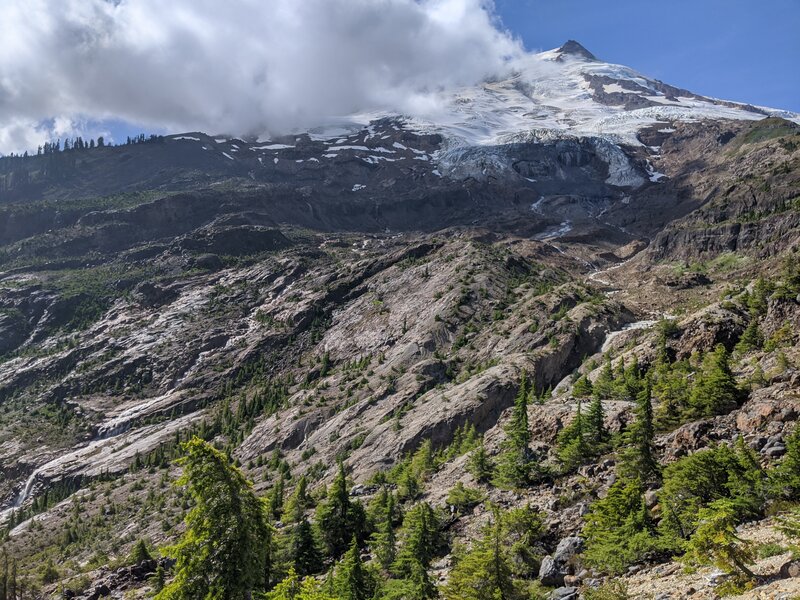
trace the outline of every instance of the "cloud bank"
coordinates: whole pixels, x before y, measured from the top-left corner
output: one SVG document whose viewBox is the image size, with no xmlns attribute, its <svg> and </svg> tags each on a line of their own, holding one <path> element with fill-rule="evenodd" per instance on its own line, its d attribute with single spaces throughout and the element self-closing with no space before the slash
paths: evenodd
<svg viewBox="0 0 800 600">
<path fill-rule="evenodd" d="M 92 129 L 105 120 L 120 120 L 151 129 L 243 134 L 285 131 L 319 124 L 328 118 L 360 111 L 391 110 L 414 115 L 431 109 L 438 90 L 474 83 L 503 70 L 509 60 L 523 52 L 520 43 L 498 25 L 490 0 L 198 0 L 4 0 L 0 5 L 0 39 L 4 40 L 0 61 L 0 153 L 29 149 L 52 137 L 100 132 Z"/>
</svg>

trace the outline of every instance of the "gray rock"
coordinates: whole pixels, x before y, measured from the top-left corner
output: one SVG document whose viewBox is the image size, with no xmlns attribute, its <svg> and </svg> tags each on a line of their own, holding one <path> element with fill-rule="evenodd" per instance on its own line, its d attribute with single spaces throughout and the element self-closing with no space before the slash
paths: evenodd
<svg viewBox="0 0 800 600">
<path fill-rule="evenodd" d="M 777 444 L 770 446 L 762 451 L 766 456 L 772 458 L 776 458 L 782 456 L 786 453 L 786 447 L 782 444 Z"/>
<path fill-rule="evenodd" d="M 782 578 L 795 578 L 800 577 L 800 560 L 790 560 L 782 565 L 779 572 Z"/>
<path fill-rule="evenodd" d="M 579 596 L 578 593 L 578 588 L 574 587 L 559 587 L 551 592 L 548 596 L 549 600 L 577 600 Z"/>
<path fill-rule="evenodd" d="M 539 580 L 542 584 L 542 585 L 550 587 L 563 585 L 564 581 L 564 575 L 559 571 L 552 556 L 545 556 L 542 560 L 539 572 Z"/>
</svg>

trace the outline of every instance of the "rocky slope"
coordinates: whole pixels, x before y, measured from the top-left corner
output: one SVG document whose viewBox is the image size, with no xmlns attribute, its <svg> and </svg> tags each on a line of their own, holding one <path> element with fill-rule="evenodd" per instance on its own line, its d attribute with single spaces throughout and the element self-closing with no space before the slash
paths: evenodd
<svg viewBox="0 0 800 600">
<path fill-rule="evenodd" d="M 39 578 L 40 567 L 55 558 L 60 579 L 74 590 L 100 580 L 114 596 L 149 593 L 140 575 L 107 571 L 138 537 L 161 543 L 176 537 L 185 500 L 166 483 L 177 473 L 165 458 L 187 434 L 212 431 L 263 493 L 276 482 L 270 457 L 278 455 L 317 487 L 331 480 L 337 459 L 346 460 L 358 494 L 370 498 L 372 476 L 393 466 L 428 440 L 437 448 L 449 447 L 456 431 L 472 424 L 495 454 L 523 371 L 528 374 L 542 403 L 531 406 L 532 447 L 546 463 L 554 463 L 557 434 L 573 419 L 578 403 L 571 390 L 577 372 L 597 377 L 604 354 L 647 365 L 655 360 L 658 320 L 667 314 L 677 321 L 668 349 L 679 358 L 723 344 L 732 349 L 747 325 L 747 311 L 738 295 L 758 274 L 777 275 L 780 258 L 798 249 L 800 129 L 768 110 L 703 98 L 598 60 L 578 45 L 538 56 L 512 77 L 459 93 L 451 119 L 436 123 L 385 116 L 332 131 L 309 132 L 263 143 L 188 133 L 131 145 L 0 160 L 0 521 L 11 523 L 7 548 L 25 561 L 21 571 L 35 597 L 54 595 L 60 584 Z M 743 383 L 758 367 L 764 380 L 735 411 L 691 421 L 660 435 L 656 444 L 665 463 L 741 433 L 767 464 L 779 458 L 800 411 L 797 299 L 771 301 L 760 323 L 764 337 L 783 336 L 779 348 L 751 353 L 735 366 Z M 504 507 L 533 503 L 547 515 L 541 550 L 556 566 L 570 548 L 591 500 L 604 495 L 615 476 L 613 457 L 606 456 L 578 471 L 516 493 L 483 485 L 486 497 Z M 427 482 L 423 498 L 440 506 L 457 481 L 475 485 L 463 455 L 450 458 Z M 490 512 L 482 506 L 452 523 L 453 540 L 473 540 Z M 632 402 L 611 401 L 605 407 L 610 430 L 620 432 L 632 419 Z M 636 598 L 652 593 L 641 581 L 658 571 L 643 571 L 630 578 Z M 548 584 L 581 583 L 573 563 Z M 444 581 L 451 561 L 443 556 L 434 571 Z"/>
</svg>

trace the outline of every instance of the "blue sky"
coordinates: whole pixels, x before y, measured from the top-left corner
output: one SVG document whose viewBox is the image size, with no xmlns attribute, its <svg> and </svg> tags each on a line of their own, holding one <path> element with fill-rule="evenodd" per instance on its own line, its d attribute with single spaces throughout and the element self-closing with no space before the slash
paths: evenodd
<svg viewBox="0 0 800 600">
<path fill-rule="evenodd" d="M 602 60 L 628 65 L 651 77 L 706 95 L 800 112 L 800 0 L 659 0 L 494 0 L 505 26 L 522 39 L 529 50 L 559 47 L 566 39 L 576 39 Z"/>
</svg>

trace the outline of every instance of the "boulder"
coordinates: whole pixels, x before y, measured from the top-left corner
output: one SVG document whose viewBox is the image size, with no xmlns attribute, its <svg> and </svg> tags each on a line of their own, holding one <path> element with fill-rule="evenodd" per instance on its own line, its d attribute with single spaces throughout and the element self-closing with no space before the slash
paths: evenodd
<svg viewBox="0 0 800 600">
<path fill-rule="evenodd" d="M 547 556 L 542 559 L 539 575 L 539 579 L 542 584 L 548 586 L 560 586 L 564 584 L 565 576 L 574 574 L 579 571 L 578 566 L 579 559 L 578 556 L 583 549 L 584 543 L 580 537 L 575 536 L 571 536 L 562 539 L 551 556 Z"/>
<path fill-rule="evenodd" d="M 577 600 L 579 597 L 578 588 L 569 586 L 564 586 L 556 589 L 551 592 L 548 597 L 549 600 Z"/>
<path fill-rule="evenodd" d="M 800 560 L 790 560 L 781 566 L 779 573 L 782 578 L 796 578 L 800 577 Z"/>
</svg>

